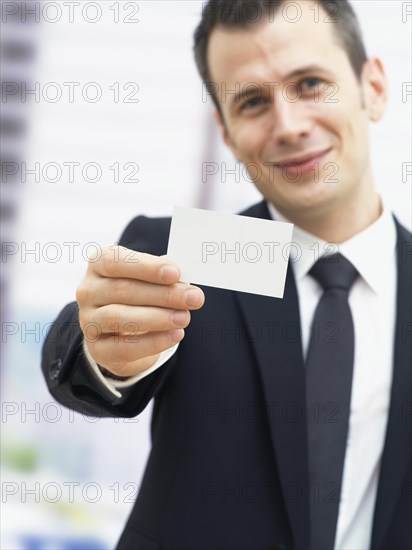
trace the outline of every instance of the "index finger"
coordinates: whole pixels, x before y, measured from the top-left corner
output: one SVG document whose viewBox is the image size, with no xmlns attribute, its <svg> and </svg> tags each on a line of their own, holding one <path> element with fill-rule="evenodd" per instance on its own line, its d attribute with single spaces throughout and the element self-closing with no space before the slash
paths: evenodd
<svg viewBox="0 0 412 550">
<path fill-rule="evenodd" d="M 103 249 L 99 257 L 89 259 L 89 266 L 97 274 L 103 277 L 116 278 L 127 278 L 145 281 L 158 284 L 172 284 L 178 282 L 180 278 L 180 270 L 178 266 L 169 260 L 158 256 L 133 250 L 122 246 L 114 246 Z"/>
</svg>

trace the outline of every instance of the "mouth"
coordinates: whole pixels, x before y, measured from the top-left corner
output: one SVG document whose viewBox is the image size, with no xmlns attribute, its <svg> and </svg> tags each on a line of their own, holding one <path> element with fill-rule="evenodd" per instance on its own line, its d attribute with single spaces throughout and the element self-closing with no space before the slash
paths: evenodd
<svg viewBox="0 0 412 550">
<path fill-rule="evenodd" d="M 282 171 L 286 171 L 287 175 L 295 178 L 314 169 L 317 164 L 332 150 L 332 147 L 325 150 L 314 152 L 298 157 L 290 158 L 273 164 Z"/>
</svg>

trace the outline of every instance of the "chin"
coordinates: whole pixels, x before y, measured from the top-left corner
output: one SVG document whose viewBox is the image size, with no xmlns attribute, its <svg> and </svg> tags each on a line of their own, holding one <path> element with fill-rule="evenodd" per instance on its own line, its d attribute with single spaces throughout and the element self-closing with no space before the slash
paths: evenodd
<svg viewBox="0 0 412 550">
<path fill-rule="evenodd" d="M 294 193 L 287 196 L 284 196 L 279 204 L 284 204 L 286 208 L 290 211 L 301 214 L 312 213 L 315 211 L 320 213 L 321 212 L 328 209 L 336 200 L 336 195 L 323 190 L 315 189 L 301 189 Z"/>
</svg>

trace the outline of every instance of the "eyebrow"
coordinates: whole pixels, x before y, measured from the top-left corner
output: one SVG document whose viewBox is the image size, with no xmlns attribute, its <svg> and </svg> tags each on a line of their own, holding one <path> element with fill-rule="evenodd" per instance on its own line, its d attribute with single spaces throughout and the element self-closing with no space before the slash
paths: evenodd
<svg viewBox="0 0 412 550">
<path fill-rule="evenodd" d="M 261 86 L 252 85 L 252 83 L 251 82 L 249 86 L 245 84 L 242 90 L 235 94 L 232 98 L 231 105 L 235 104 L 240 102 L 243 98 L 248 97 L 255 95 L 261 94 Z M 319 65 L 313 64 L 312 65 L 304 66 L 289 73 L 284 77 L 287 79 L 298 77 L 313 72 L 325 72 L 325 68 Z M 276 84 L 273 82 L 268 82 L 263 84 Z"/>
</svg>

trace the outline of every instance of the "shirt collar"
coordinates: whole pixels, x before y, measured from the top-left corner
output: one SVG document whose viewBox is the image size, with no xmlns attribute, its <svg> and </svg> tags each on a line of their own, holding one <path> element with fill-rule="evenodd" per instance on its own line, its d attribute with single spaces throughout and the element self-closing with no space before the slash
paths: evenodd
<svg viewBox="0 0 412 550">
<path fill-rule="evenodd" d="M 366 228 L 339 245 L 328 243 L 322 239 L 294 224 L 293 235 L 293 241 L 297 245 L 290 248 L 290 260 L 297 280 L 305 277 L 317 259 L 324 255 L 339 251 L 343 255 L 355 266 L 361 276 L 374 291 L 379 294 L 384 292 L 387 287 L 387 272 L 385 268 L 394 256 L 396 245 L 396 229 L 395 222 L 390 210 L 388 199 L 380 195 L 382 210 L 381 216 Z M 283 222 L 292 223 L 271 203 L 267 201 L 268 209 L 272 219 Z"/>
</svg>

